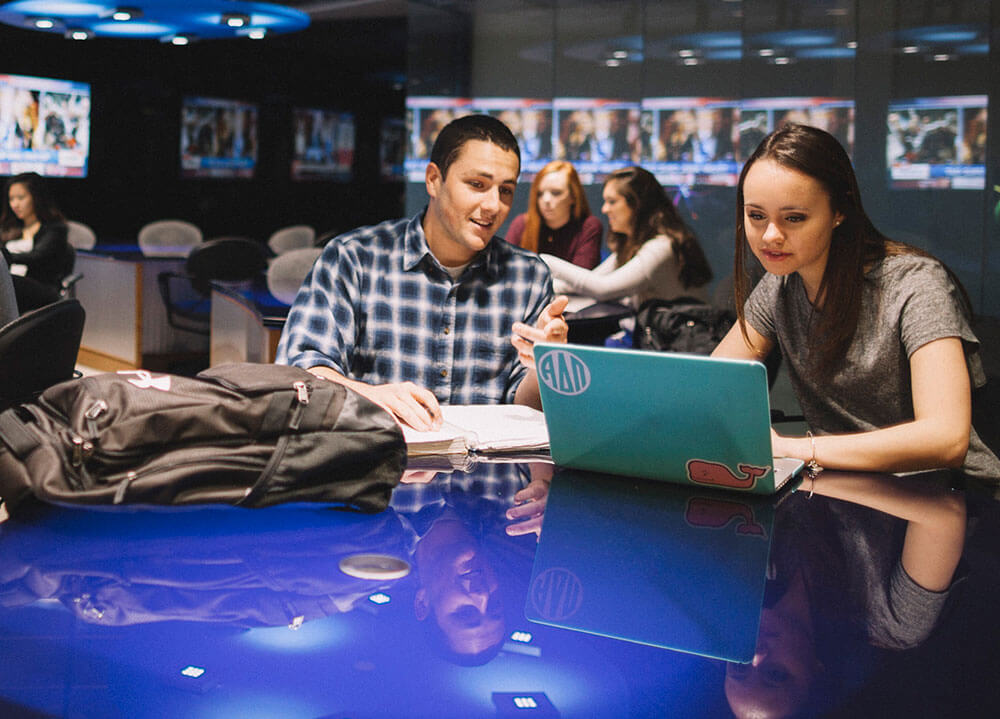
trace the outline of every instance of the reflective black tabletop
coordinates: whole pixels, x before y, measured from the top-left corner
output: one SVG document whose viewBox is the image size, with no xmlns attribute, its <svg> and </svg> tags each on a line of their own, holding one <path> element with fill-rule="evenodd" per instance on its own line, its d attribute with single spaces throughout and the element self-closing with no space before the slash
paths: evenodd
<svg viewBox="0 0 1000 719">
<path fill-rule="evenodd" d="M 316 506 L 292 505 L 259 510 L 227 508 L 98 510 L 42 508 L 0 523 L 0 717 L 685 717 L 772 716 L 987 717 L 1000 715 L 996 670 L 1000 664 L 1000 511 L 992 500 L 949 490 L 946 476 L 896 477 L 827 472 L 771 499 L 559 470 L 545 464 L 479 463 L 469 471 L 416 473 L 396 489 L 389 510 L 365 516 Z"/>
</svg>

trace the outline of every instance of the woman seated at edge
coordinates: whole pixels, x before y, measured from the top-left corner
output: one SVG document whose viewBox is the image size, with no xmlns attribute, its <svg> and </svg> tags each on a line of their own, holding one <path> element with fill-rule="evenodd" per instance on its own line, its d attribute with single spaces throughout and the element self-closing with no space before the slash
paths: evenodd
<svg viewBox="0 0 1000 719">
<path fill-rule="evenodd" d="M 33 172 L 15 175 L 6 184 L 4 212 L 0 216 L 0 238 L 5 256 L 13 274 L 19 274 L 51 286 L 59 287 L 69 264 L 71 250 L 68 243 L 68 229 L 63 216 L 56 206 L 41 176 Z"/>
<path fill-rule="evenodd" d="M 506 236 L 508 242 L 534 252 L 544 252 L 581 267 L 592 270 L 599 262 L 604 229 L 599 219 L 592 215 L 577 172 L 570 162 L 554 161 L 547 164 L 535 177 L 530 190 L 528 212 L 517 216 L 512 222 Z"/>
<path fill-rule="evenodd" d="M 962 285 L 942 263 L 919 249 L 885 238 L 866 215 L 849 157 L 835 138 L 822 130 L 802 125 L 787 125 L 766 137 L 747 161 L 739 178 L 734 278 L 739 320 L 712 353 L 717 357 L 764 359 L 777 342 L 785 359 L 795 392 L 811 431 L 804 437 L 785 437 L 772 432 L 774 455 L 804 459 L 814 474 L 821 468 L 898 472 L 953 467 L 995 489 L 1000 481 L 1000 463 L 971 427 L 971 387 L 985 383 L 977 339 L 969 326 L 970 306 Z M 768 272 L 750 293 L 744 271 L 747 245 Z"/>
<path fill-rule="evenodd" d="M 610 232 L 608 243 L 614 252 L 594 270 L 586 270 L 547 254 L 540 255 L 552 271 L 555 293 L 583 295 L 599 301 L 623 300 L 637 310 L 647 300 L 655 298 L 668 300 L 684 296 L 707 300 L 706 284 L 711 278 L 711 270 L 696 237 L 683 221 L 663 188 L 651 173 L 639 167 L 632 167 L 613 172 L 604 183 L 602 212 L 607 216 Z"/>
</svg>

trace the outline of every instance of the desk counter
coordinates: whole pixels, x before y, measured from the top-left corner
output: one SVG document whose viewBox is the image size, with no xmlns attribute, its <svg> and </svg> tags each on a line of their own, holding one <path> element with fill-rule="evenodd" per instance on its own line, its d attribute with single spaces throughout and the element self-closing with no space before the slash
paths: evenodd
<svg viewBox="0 0 1000 719">
<path fill-rule="evenodd" d="M 762 500 L 605 476 L 581 475 L 539 464 L 495 464 L 437 475 L 427 484 L 400 484 L 387 511 L 371 516 L 300 504 L 253 511 L 225 508 L 99 511 L 53 508 L 0 523 L 0 651 L 6 660 L 0 686 L 0 716 L 107 717 L 581 717 L 726 717 L 752 710 L 797 710 L 801 716 L 888 717 L 990 717 L 1000 710 L 995 672 L 1000 644 L 1000 512 L 994 501 L 970 496 L 967 528 L 964 495 L 940 487 L 938 477 L 859 477 L 829 471 L 803 490 Z M 924 544 L 907 568 L 919 577 L 958 560 L 954 585 L 943 604 L 902 580 L 898 570 L 902 547 L 916 535 Z M 513 518 L 508 515 L 521 491 L 535 498 Z"/>
</svg>

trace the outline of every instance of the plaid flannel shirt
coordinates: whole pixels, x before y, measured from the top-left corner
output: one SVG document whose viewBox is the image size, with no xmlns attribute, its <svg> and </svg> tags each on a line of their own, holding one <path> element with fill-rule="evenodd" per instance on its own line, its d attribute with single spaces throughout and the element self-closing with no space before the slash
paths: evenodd
<svg viewBox="0 0 1000 719">
<path fill-rule="evenodd" d="M 430 252 L 422 226 L 423 212 L 409 220 L 392 221 L 358 229 L 330 241 L 306 279 L 289 314 L 278 348 L 277 362 L 303 367 L 327 366 L 353 379 L 376 385 L 409 381 L 431 390 L 442 404 L 485 404 L 512 403 L 515 390 L 527 372 L 510 342 L 513 322 L 534 323 L 553 295 L 549 271 L 539 258 L 496 237 L 478 254 L 455 282 Z"/>
</svg>

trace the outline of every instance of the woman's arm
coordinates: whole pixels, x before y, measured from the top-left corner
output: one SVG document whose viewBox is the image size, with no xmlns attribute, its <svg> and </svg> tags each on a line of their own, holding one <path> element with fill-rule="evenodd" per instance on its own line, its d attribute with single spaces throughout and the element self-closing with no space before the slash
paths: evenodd
<svg viewBox="0 0 1000 719">
<path fill-rule="evenodd" d="M 66 225 L 62 223 L 54 223 L 41 226 L 35 236 L 32 250 L 20 253 L 9 253 L 10 263 L 15 264 L 22 264 L 30 267 L 41 262 L 51 262 L 57 258 L 61 258 L 67 244 L 68 230 Z"/>
<path fill-rule="evenodd" d="M 626 264 L 606 274 L 595 271 L 587 270 L 550 255 L 542 255 L 543 259 L 549 267 L 554 277 L 562 281 L 572 294 L 588 296 L 598 301 L 616 300 L 635 294 L 652 279 L 659 267 L 673 258 L 673 252 L 669 238 L 664 237 L 648 240 Z"/>
<path fill-rule="evenodd" d="M 711 353 L 711 357 L 764 361 L 773 347 L 773 342 L 762 335 L 747 322 L 746 327 L 751 344 L 749 346 L 743 335 L 738 321 L 730 330 Z"/>
<path fill-rule="evenodd" d="M 930 481 L 915 481 L 911 478 L 874 475 L 831 473 L 821 475 L 811 482 L 808 491 L 866 506 L 908 521 L 901 560 L 905 572 L 920 586 L 930 591 L 941 592 L 949 587 L 962 553 L 966 528 L 966 508 L 964 496 Z"/>
<path fill-rule="evenodd" d="M 794 457 L 808 461 L 813 458 L 820 466 L 829 468 L 889 472 L 912 471 L 961 466 L 967 452 L 971 426 L 971 393 L 967 367 L 961 341 L 958 337 L 946 337 L 929 342 L 910 355 L 911 389 L 914 419 L 908 422 L 867 432 L 813 437 L 773 437 L 775 455 Z"/>
</svg>

